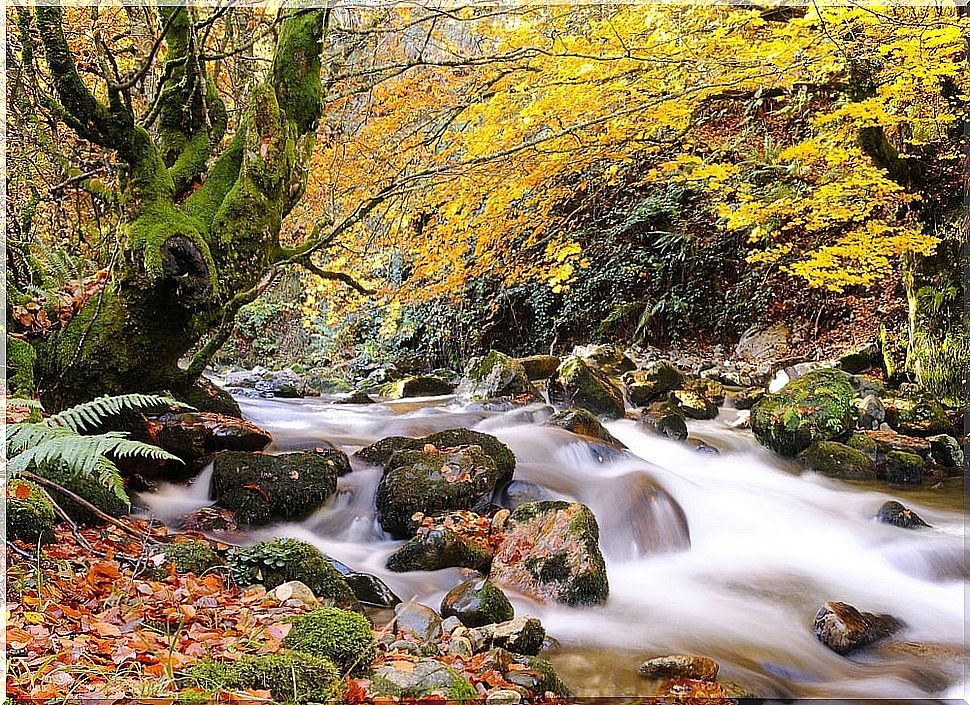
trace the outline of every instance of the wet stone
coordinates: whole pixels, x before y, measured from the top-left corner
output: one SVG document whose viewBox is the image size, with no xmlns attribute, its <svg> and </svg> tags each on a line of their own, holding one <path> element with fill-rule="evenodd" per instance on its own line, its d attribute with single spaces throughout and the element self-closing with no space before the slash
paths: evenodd
<svg viewBox="0 0 970 705">
<path fill-rule="evenodd" d="M 700 680 L 712 681 L 716 678 L 719 668 L 718 663 L 709 657 L 690 655 L 669 655 L 646 660 L 639 668 L 640 675 L 650 678 L 682 677 Z"/>
</svg>

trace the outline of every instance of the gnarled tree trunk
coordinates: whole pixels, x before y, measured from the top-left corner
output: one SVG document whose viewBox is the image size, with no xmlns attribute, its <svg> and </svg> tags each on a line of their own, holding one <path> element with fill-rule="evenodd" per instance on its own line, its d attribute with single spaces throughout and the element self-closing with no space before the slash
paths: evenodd
<svg viewBox="0 0 970 705">
<path fill-rule="evenodd" d="M 59 118 L 85 140 L 115 151 L 124 168 L 121 178 L 123 247 L 107 287 L 91 298 L 74 318 L 47 338 L 34 341 L 36 388 L 48 408 L 57 408 L 104 393 L 185 389 L 202 369 L 196 364 L 186 373 L 177 363 L 206 333 L 232 317 L 240 305 L 254 298 L 268 269 L 287 255 L 278 242 L 282 221 L 301 198 L 321 109 L 321 45 L 328 12 L 320 8 L 295 12 L 282 22 L 273 61 L 265 80 L 254 87 L 244 117 L 226 149 L 214 157 L 227 130 L 226 109 L 209 79 L 197 39 L 194 14 L 183 6 L 162 6 L 159 10 L 167 51 L 159 97 L 148 120 L 134 114 L 128 92 L 135 81 L 109 80 L 107 102 L 98 99 L 81 79 L 64 31 L 62 10 L 57 6 L 37 6 L 36 20 L 54 85 Z M 155 139 L 138 120 L 159 122 Z M 20 359 L 32 357 L 21 350 Z"/>
</svg>

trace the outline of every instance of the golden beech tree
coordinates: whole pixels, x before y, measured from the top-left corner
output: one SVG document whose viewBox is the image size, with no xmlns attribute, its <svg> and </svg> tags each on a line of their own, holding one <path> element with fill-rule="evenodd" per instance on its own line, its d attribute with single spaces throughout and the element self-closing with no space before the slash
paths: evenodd
<svg viewBox="0 0 970 705">
<path fill-rule="evenodd" d="M 316 277 L 306 302 L 342 297 L 337 286 L 359 293 L 382 289 L 392 312 L 401 302 L 460 295 L 475 279 L 568 286 L 587 262 L 572 232 L 595 216 L 597 205 L 626 191 L 678 180 L 704 196 L 714 216 L 709 226 L 747 234 L 752 263 L 769 263 L 813 286 L 834 290 L 875 284 L 907 260 L 915 265 L 937 252 L 959 198 L 959 135 L 964 101 L 967 21 L 953 8 L 770 8 L 719 6 L 607 5 L 436 9 L 414 7 L 276 12 L 263 39 L 270 69 L 254 74 L 247 98 L 239 62 L 259 46 L 251 40 L 239 50 L 225 41 L 236 11 L 159 8 L 148 40 L 128 54 L 115 39 L 133 27 L 132 15 L 114 17 L 121 30 L 111 33 L 80 17 L 78 38 L 65 33 L 65 13 L 57 7 L 19 12 L 21 71 L 34 88 L 27 103 L 88 145 L 96 145 L 120 165 L 117 183 L 119 257 L 106 287 L 52 333 L 14 338 L 37 358 L 38 386 L 57 398 L 104 390 L 190 385 L 227 335 L 237 308 L 257 295 L 280 267 L 297 264 Z M 203 338 L 207 340 L 184 372 L 175 363 Z M 393 263 L 404 286 L 386 288 Z M 83 76 L 74 57 L 85 56 Z"/>
</svg>

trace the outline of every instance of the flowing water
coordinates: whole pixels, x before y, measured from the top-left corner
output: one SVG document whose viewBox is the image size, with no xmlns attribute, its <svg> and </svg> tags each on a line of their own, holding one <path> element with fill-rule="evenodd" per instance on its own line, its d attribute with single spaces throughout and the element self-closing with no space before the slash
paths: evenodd
<svg viewBox="0 0 970 705">
<path fill-rule="evenodd" d="M 337 405 L 320 398 L 295 400 L 239 400 L 245 417 L 273 433 L 275 441 L 267 452 L 288 452 L 332 443 L 348 453 L 390 435 L 419 436 L 460 425 L 492 433 L 508 445 L 517 457 L 518 492 L 585 502 L 598 518 L 611 591 L 607 605 L 587 610 L 545 605 L 510 593 L 517 614 L 538 616 L 558 645 L 547 655 L 578 695 L 650 695 L 657 684 L 638 678 L 637 665 L 646 658 L 671 653 L 701 653 L 721 662 L 721 675 L 765 696 L 815 698 L 962 698 L 964 626 L 964 517 L 961 489 L 903 494 L 878 486 L 852 485 L 807 473 L 759 447 L 749 432 L 737 427 L 738 413 L 728 408 L 714 421 L 691 422 L 690 433 L 722 451 L 717 457 L 641 431 L 628 419 L 608 424 L 609 431 L 629 447 L 629 453 L 611 453 L 561 429 L 539 425 L 549 412 L 540 405 L 503 413 L 463 408 L 447 398 L 368 405 Z M 388 539 L 376 522 L 373 501 L 380 471 L 355 463 L 354 472 L 340 479 L 336 496 L 307 520 L 251 532 L 248 541 L 287 535 L 305 540 L 354 569 L 379 575 L 404 601 L 413 598 L 436 609 L 444 593 L 461 579 L 458 569 L 400 575 L 384 569 L 385 558 L 402 543 Z M 908 625 L 898 639 L 928 646 L 871 648 L 846 659 L 825 648 L 811 633 L 815 612 L 827 600 L 845 601 L 867 611 L 892 613 Z M 166 487 L 144 498 L 156 515 L 168 518 L 207 504 L 208 472 L 188 488 Z M 895 497 L 919 513 L 934 529 L 910 531 L 878 523 L 872 518 L 883 501 Z"/>
</svg>

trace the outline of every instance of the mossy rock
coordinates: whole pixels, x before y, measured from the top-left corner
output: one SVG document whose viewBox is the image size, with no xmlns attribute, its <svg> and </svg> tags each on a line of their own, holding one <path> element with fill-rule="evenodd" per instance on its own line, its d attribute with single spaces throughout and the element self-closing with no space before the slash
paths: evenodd
<svg viewBox="0 0 970 705">
<path fill-rule="evenodd" d="M 628 357 L 620 347 L 614 344 L 601 344 L 591 346 L 579 354 L 587 363 L 611 377 L 618 377 L 624 373 L 637 369 L 634 361 Z"/>
<path fill-rule="evenodd" d="M 680 389 L 671 393 L 672 400 L 675 401 L 679 409 L 689 418 L 700 420 L 710 420 L 716 418 L 718 414 L 718 404 L 697 391 L 689 389 Z"/>
<path fill-rule="evenodd" d="M 407 538 L 415 534 L 416 524 L 411 517 L 416 513 L 430 515 L 457 510 L 469 510 L 484 514 L 500 476 L 493 459 L 485 454 L 480 446 L 472 445 L 439 450 L 400 450 L 389 459 L 377 489 L 376 504 L 378 519 L 383 529 L 397 538 Z"/>
<path fill-rule="evenodd" d="M 733 398 L 735 408 L 741 410 L 749 410 L 768 393 L 761 387 L 750 387 L 752 388 L 743 389 L 737 392 Z"/>
<path fill-rule="evenodd" d="M 480 699 L 480 695 L 472 684 L 457 672 L 446 665 L 432 658 L 420 658 L 407 670 L 401 670 L 388 663 L 377 667 L 370 677 L 371 682 L 370 691 L 372 695 L 391 697 L 410 700 L 440 696 L 450 701 L 466 702 Z"/>
<path fill-rule="evenodd" d="M 432 396 L 439 396 L 452 394 L 454 390 L 453 385 L 446 380 L 435 376 L 422 375 L 408 377 L 385 385 L 380 388 L 381 395 L 389 399 L 395 399 Z"/>
<path fill-rule="evenodd" d="M 517 397 L 521 396 L 536 397 L 536 392 L 524 367 L 520 362 L 498 351 L 491 350 L 484 357 L 472 358 L 467 367 L 458 389 L 458 395 L 471 400 L 486 400 L 501 397 Z"/>
<path fill-rule="evenodd" d="M 855 426 L 857 412 L 854 401 L 855 396 L 849 375 L 838 369 L 818 369 L 791 382 L 777 393 L 767 395 L 754 406 L 751 413 L 751 426 L 756 439 L 764 446 L 782 455 L 794 457 L 817 441 L 831 440 L 843 437 Z"/>
<path fill-rule="evenodd" d="M 895 430 L 900 433 L 925 437 L 940 434 L 953 433 L 953 426 L 948 418 L 944 408 L 930 397 L 923 395 L 907 395 L 884 399 L 886 414 L 886 422 Z"/>
<path fill-rule="evenodd" d="M 260 583 L 270 590 L 286 582 L 299 581 L 308 586 L 319 600 L 328 601 L 340 608 L 359 609 L 359 604 L 351 589 L 342 576 L 314 546 L 294 539 L 279 538 L 269 541 L 261 542 L 247 548 L 241 548 L 230 551 L 227 560 L 232 581 L 238 585 L 245 586 Z"/>
<path fill-rule="evenodd" d="M 663 360 L 648 364 L 644 369 L 625 373 L 622 378 L 631 402 L 636 406 L 643 406 L 663 398 L 670 392 L 683 387 L 685 383 L 685 376 L 678 368 L 669 361 Z"/>
<path fill-rule="evenodd" d="M 204 541 L 184 541 L 167 545 L 163 551 L 165 561 L 174 565 L 176 572 L 184 574 L 190 573 L 200 575 L 213 568 L 225 565 L 225 561 Z"/>
<path fill-rule="evenodd" d="M 560 427 L 572 433 L 603 442 L 618 448 L 626 448 L 623 444 L 613 436 L 593 414 L 584 409 L 567 409 L 556 414 L 543 423 L 547 425 Z"/>
<path fill-rule="evenodd" d="M 882 475 L 887 483 L 895 485 L 918 485 L 922 483 L 922 475 L 925 461 L 918 455 L 911 453 L 893 450 L 888 452 L 880 468 Z"/>
<path fill-rule="evenodd" d="M 56 514 L 53 505 L 40 487 L 33 483 L 11 478 L 6 489 L 6 539 L 17 540 L 30 544 L 40 544 L 49 543 L 55 539 L 54 529 Z"/>
<path fill-rule="evenodd" d="M 683 441 L 688 437 L 688 431 L 684 412 L 679 408 L 667 402 L 653 402 L 643 410 L 641 417 L 637 422 L 637 427 L 674 440 Z"/>
<path fill-rule="evenodd" d="M 561 358 L 553 355 L 544 355 L 540 354 L 517 359 L 525 371 L 527 378 L 532 381 L 546 379 L 552 376 L 561 363 Z"/>
<path fill-rule="evenodd" d="M 516 660 L 525 662 L 521 664 L 526 668 L 510 671 L 507 675 L 509 681 L 528 690 L 537 696 L 550 692 L 561 697 L 571 697 L 573 693 L 557 674 L 552 663 L 545 659 L 532 656 Z"/>
<path fill-rule="evenodd" d="M 286 648 L 331 660 L 344 674 L 363 675 L 368 671 L 378 652 L 371 624 L 365 617 L 357 613 L 335 608 L 322 608 L 290 619 L 292 626 L 282 643 Z"/>
<path fill-rule="evenodd" d="M 439 448 L 449 448 L 461 446 L 479 446 L 494 462 L 499 473 L 499 483 L 507 482 L 512 479 L 516 464 L 515 456 L 509 448 L 495 437 L 491 435 L 465 428 L 454 428 L 434 433 L 421 438 L 402 437 L 396 436 L 383 439 L 354 453 L 355 458 L 372 465 L 385 466 L 397 451 L 410 450 L 421 450 L 429 444 Z"/>
<path fill-rule="evenodd" d="M 49 466 L 34 472 L 56 483 L 79 496 L 106 514 L 115 518 L 127 516 L 130 511 L 130 504 L 126 498 L 122 499 L 111 490 L 103 485 L 95 478 L 69 472 L 63 467 Z M 100 518 L 83 506 L 51 489 L 51 495 L 60 507 L 78 524 L 84 526 L 96 526 L 104 523 Z"/>
<path fill-rule="evenodd" d="M 443 618 L 456 617 L 467 627 L 477 627 L 509 621 L 514 618 L 514 610 L 510 602 L 502 590 L 493 584 L 480 578 L 471 578 L 452 588 L 444 597 L 440 606 L 440 613 Z"/>
<path fill-rule="evenodd" d="M 625 413 L 623 394 L 605 373 L 591 366 L 578 356 L 572 356 L 565 359 L 549 382 L 549 394 L 551 402 L 567 407 L 576 407 L 585 409 L 597 415 L 610 419 L 622 418 Z"/>
<path fill-rule="evenodd" d="M 723 384 L 719 380 L 701 377 L 688 380 L 682 385 L 682 389 L 691 391 L 718 405 L 723 403 L 726 396 L 726 392 Z"/>
<path fill-rule="evenodd" d="M 274 700 L 285 705 L 302 705 L 306 703 L 324 703 L 340 701 L 344 686 L 344 679 L 334 664 L 327 659 L 300 652 L 292 651 L 258 656 L 246 655 L 237 661 L 220 661 L 208 659 L 197 662 L 179 679 L 183 685 L 199 688 L 208 693 L 248 689 L 269 691 Z"/>
<path fill-rule="evenodd" d="M 510 515 L 504 527 L 502 541 L 496 550 L 488 578 L 499 585 L 509 586 L 543 601 L 554 601 L 572 605 L 597 605 L 606 602 L 609 592 L 605 563 L 599 547 L 599 529 L 592 511 L 585 505 L 560 501 L 540 501 L 520 505 Z"/>
<path fill-rule="evenodd" d="M 205 378 L 200 378 L 194 385 L 173 392 L 175 398 L 199 411 L 217 413 L 242 419 L 242 414 L 238 403 L 231 394 Z"/>
<path fill-rule="evenodd" d="M 487 563 L 491 557 L 491 552 L 478 543 L 446 527 L 437 527 L 412 538 L 388 557 L 386 564 L 387 569 L 396 572 L 419 571 L 432 571 L 452 567 L 477 568 Z"/>
<path fill-rule="evenodd" d="M 864 433 L 853 433 L 846 442 L 847 446 L 864 454 L 872 460 L 876 460 L 879 451 L 877 442 Z"/>
<path fill-rule="evenodd" d="M 259 525 L 277 521 L 299 519 L 315 511 L 335 492 L 338 475 L 343 474 L 350 463 L 342 453 L 328 449 L 324 452 L 293 453 L 273 456 L 264 454 L 226 451 L 215 455 L 210 496 L 219 505 L 235 512 L 236 519 L 242 524 Z"/>
<path fill-rule="evenodd" d="M 832 441 L 820 441 L 813 444 L 799 454 L 798 459 L 809 470 L 834 478 L 852 480 L 870 480 L 876 478 L 876 467 L 874 461 L 864 453 L 845 444 Z"/>
</svg>

